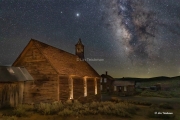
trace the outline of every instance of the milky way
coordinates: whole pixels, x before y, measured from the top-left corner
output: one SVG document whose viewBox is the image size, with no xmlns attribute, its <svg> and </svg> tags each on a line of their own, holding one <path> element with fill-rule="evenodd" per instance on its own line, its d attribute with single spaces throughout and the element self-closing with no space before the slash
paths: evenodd
<svg viewBox="0 0 180 120">
<path fill-rule="evenodd" d="M 115 37 L 121 42 L 127 55 L 132 62 L 136 64 L 137 60 L 139 61 L 144 63 L 144 61 L 151 60 L 151 62 L 153 58 L 157 57 L 158 49 L 155 49 L 156 45 L 154 42 L 155 33 L 154 32 L 156 29 L 156 20 L 153 15 L 154 15 L 152 11 L 148 11 L 146 10 L 142 7 L 140 7 L 140 3 L 143 3 L 139 1 L 121 0 L 115 0 L 111 3 L 109 2 L 105 4 L 110 4 L 111 7 L 109 7 L 108 12 L 110 13 L 112 21 L 109 20 L 109 17 L 107 22 L 109 22 L 110 26 L 116 35 Z"/>
<path fill-rule="evenodd" d="M 0 4 L 1 8 L 0 17 L 0 65 L 11 65 L 27 44 L 31 38 L 33 38 L 66 51 L 74 54 L 74 46 L 80 37 L 85 47 L 85 58 L 104 59 L 104 62 L 89 62 L 96 71 L 100 74 L 104 73 L 106 71 L 114 77 L 142 77 L 165 76 L 173 76 L 180 75 L 180 41 L 180 0 L 51 0 L 31 0 L 17 1 L 3 0 Z"/>
<path fill-rule="evenodd" d="M 152 1 L 145 0 L 147 1 L 139 0 L 115 0 L 111 1 L 105 0 L 107 1 L 102 1 L 102 7 L 106 11 L 104 16 L 108 16 L 104 21 L 107 27 L 111 30 L 114 35 L 114 39 L 120 42 L 119 46 L 123 51 L 125 55 L 122 57 L 127 57 L 131 62 L 129 64 L 126 60 L 126 64 L 134 66 L 143 66 L 144 70 L 148 70 L 146 71 L 153 70 L 157 64 L 161 64 L 161 69 L 164 69 L 163 65 L 164 67 L 171 62 L 174 64 L 178 64 L 179 55 L 171 56 L 172 52 L 178 50 L 179 43 L 178 39 L 180 38 L 179 33 L 180 30 L 179 23 L 176 19 L 177 16 L 174 15 L 174 19 L 175 21 L 171 20 L 170 16 L 177 12 L 175 8 L 168 11 L 168 7 L 172 6 L 173 4 L 166 0 L 162 1 L 163 0 L 157 1 L 152 0 Z"/>
</svg>

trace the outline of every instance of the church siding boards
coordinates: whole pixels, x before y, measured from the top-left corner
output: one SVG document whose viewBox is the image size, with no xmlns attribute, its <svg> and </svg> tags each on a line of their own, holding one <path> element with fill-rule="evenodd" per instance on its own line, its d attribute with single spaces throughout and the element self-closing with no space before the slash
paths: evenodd
<svg viewBox="0 0 180 120">
<path fill-rule="evenodd" d="M 58 77 L 57 73 L 49 62 L 44 56 L 41 52 L 36 45 L 37 44 L 33 44 L 29 46 L 27 46 L 27 48 L 29 47 L 29 49 L 21 59 L 20 57 L 20 60 L 21 62 L 16 63 L 15 67 L 16 66 L 22 66 L 26 67 L 26 68 L 33 77 L 35 79 L 34 84 L 30 83 L 28 83 L 26 84 L 26 88 L 24 97 L 25 101 L 24 102 L 32 103 L 36 103 L 40 101 L 43 102 L 45 102 L 56 101 L 57 99 L 56 95 L 54 94 L 56 91 L 57 77 Z"/>
<path fill-rule="evenodd" d="M 30 83 L 26 85 L 24 102 L 30 103 L 47 102 L 60 101 L 58 100 L 64 101 L 68 99 L 70 99 L 71 88 L 70 87 L 70 83 L 73 83 L 73 98 L 75 99 L 79 99 L 80 97 L 84 97 L 84 88 L 83 77 L 85 76 L 89 76 L 93 78 L 92 81 L 96 78 L 100 78 L 98 74 L 87 62 L 83 61 L 77 61 L 78 57 L 78 56 L 64 51 L 46 44 L 38 41 L 36 40 L 31 39 L 27 46 L 26 47 L 17 59 L 13 64 L 13 66 L 25 66 L 26 68 L 33 77 L 35 79 L 33 84 Z M 89 86 L 92 88 L 87 91 L 89 95 L 90 94 L 94 93 L 95 86 L 94 82 L 89 82 Z M 98 94 L 100 100 L 100 91 Z M 100 81 L 97 81 L 97 84 L 99 84 Z M 73 82 L 70 81 L 72 80 Z"/>
<path fill-rule="evenodd" d="M 95 87 L 94 89 L 95 83 L 95 79 L 93 78 L 87 78 L 87 89 L 88 93 L 87 91 L 87 96 L 93 96 L 95 93 Z"/>
</svg>

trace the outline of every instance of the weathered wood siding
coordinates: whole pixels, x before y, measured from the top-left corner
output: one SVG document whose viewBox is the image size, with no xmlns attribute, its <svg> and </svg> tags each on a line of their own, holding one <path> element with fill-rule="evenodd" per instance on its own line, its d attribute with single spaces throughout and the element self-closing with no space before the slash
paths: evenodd
<svg viewBox="0 0 180 120">
<path fill-rule="evenodd" d="M 34 79 L 34 83 L 26 83 L 25 86 L 30 90 L 25 90 L 24 97 L 24 102 L 33 103 L 44 102 L 48 102 L 57 101 L 58 99 L 57 95 L 58 93 L 57 87 L 58 85 L 58 76 L 56 71 L 55 70 L 48 61 L 41 53 L 38 48 L 34 45 L 32 45 L 25 54 L 24 56 L 23 54 L 23 58 L 20 59 L 16 65 L 17 66 L 24 66 L 33 77 Z"/>
<path fill-rule="evenodd" d="M 35 84 L 34 86 L 34 81 L 26 81 L 25 83 L 24 81 L 24 86 L 23 99 L 23 103 L 28 103 L 26 104 L 30 103 L 28 104 L 33 103 L 34 99 L 33 101 L 34 98 L 33 98 L 31 93 L 33 93 L 30 91 L 34 90 Z"/>
<path fill-rule="evenodd" d="M 89 97 L 95 95 L 95 82 L 94 78 L 87 78 L 87 96 Z"/>
<path fill-rule="evenodd" d="M 70 95 L 69 81 L 69 77 L 67 76 L 59 76 L 59 100 L 61 101 L 65 101 L 69 99 Z"/>
<path fill-rule="evenodd" d="M 100 85 L 100 78 L 95 79 L 97 80 L 97 94 L 101 94 Z"/>
<path fill-rule="evenodd" d="M 82 97 L 84 97 L 84 79 L 81 77 L 72 77 L 73 79 L 73 93 L 74 99 L 78 100 L 79 99 Z"/>
<path fill-rule="evenodd" d="M 127 87 L 127 95 L 134 95 L 135 91 L 135 89 L 134 85 L 130 85 L 128 86 Z"/>
<path fill-rule="evenodd" d="M 112 86 L 113 82 L 112 80 L 107 78 L 105 83 L 105 78 L 102 78 L 102 83 L 101 81 L 102 88 L 101 92 L 109 92 L 113 92 L 113 84 Z M 108 90 L 109 87 L 109 91 Z"/>
<path fill-rule="evenodd" d="M 9 105 L 13 107 L 19 105 L 17 104 L 22 104 L 23 98 L 24 82 L 18 82 L 14 83 L 0 83 L 0 107 L 6 106 L 10 106 Z"/>
<path fill-rule="evenodd" d="M 123 96 L 125 95 L 129 96 L 127 95 L 134 95 L 135 91 L 135 89 L 134 85 L 129 85 L 127 86 L 126 87 L 126 91 L 124 91 L 124 87 L 126 86 L 117 86 L 117 90 L 112 92 L 114 93 L 112 94 L 116 94 L 121 96 L 122 94 Z M 121 88 L 121 89 L 120 90 L 120 88 Z"/>
</svg>

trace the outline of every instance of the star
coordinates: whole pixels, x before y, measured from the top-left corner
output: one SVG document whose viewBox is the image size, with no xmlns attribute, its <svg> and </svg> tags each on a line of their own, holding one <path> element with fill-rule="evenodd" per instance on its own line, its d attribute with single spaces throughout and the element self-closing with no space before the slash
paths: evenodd
<svg viewBox="0 0 180 120">
<path fill-rule="evenodd" d="M 78 13 L 76 13 L 76 16 L 79 17 L 81 15 Z"/>
</svg>

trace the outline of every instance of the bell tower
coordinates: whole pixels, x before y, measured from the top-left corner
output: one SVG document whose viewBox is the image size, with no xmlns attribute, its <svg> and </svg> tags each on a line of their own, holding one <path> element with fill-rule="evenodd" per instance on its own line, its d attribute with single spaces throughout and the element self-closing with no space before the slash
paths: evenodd
<svg viewBox="0 0 180 120">
<path fill-rule="evenodd" d="M 84 45 L 82 43 L 80 37 L 78 42 L 75 46 L 75 53 L 80 59 L 84 59 Z"/>
</svg>

